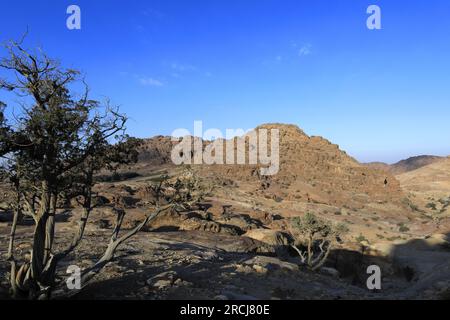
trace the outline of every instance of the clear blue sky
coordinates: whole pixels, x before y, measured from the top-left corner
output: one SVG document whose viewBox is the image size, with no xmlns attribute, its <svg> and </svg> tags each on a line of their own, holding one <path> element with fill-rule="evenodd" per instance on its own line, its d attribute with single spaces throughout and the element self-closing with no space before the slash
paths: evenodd
<svg viewBox="0 0 450 320">
<path fill-rule="evenodd" d="M 388 0 L 189 0 L 133 1 L 89 0 L 17 1 L 2 2 L 0 13 L 0 41 L 17 38 L 29 27 L 28 47 L 41 45 L 49 55 L 61 59 L 64 65 L 81 69 L 87 76 L 94 98 L 108 97 L 130 116 L 129 130 L 131 134 L 142 137 L 171 133 L 176 128 L 192 129 L 194 120 L 203 120 L 206 128 L 251 128 L 266 122 L 296 123 L 309 134 L 324 136 L 361 161 L 381 161 L 392 162 L 417 154 L 450 155 L 450 0 Z M 66 27 L 66 7 L 71 4 L 80 5 L 82 15 L 82 30 L 70 32 Z M 371 31 L 366 28 L 366 9 L 371 4 L 380 5 L 382 12 L 382 30 Z M 0 99 L 14 103 L 1 92 Z"/>
</svg>

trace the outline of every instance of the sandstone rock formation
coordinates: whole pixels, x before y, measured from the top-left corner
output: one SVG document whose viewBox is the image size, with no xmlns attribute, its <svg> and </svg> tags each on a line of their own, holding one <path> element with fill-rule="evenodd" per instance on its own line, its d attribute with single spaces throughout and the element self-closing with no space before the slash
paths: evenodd
<svg viewBox="0 0 450 320">
<path fill-rule="evenodd" d="M 382 170 L 362 165 L 343 151 L 336 145 L 321 137 L 310 137 L 295 125 L 267 124 L 258 127 L 254 130 L 265 129 L 278 129 L 280 133 L 280 172 L 273 176 L 260 176 L 259 171 L 260 165 L 207 165 L 195 166 L 199 173 L 219 185 L 228 185 L 232 186 L 247 184 L 256 192 L 261 192 L 279 202 L 286 200 L 331 204 L 340 206 L 364 203 L 368 201 L 379 202 L 399 202 L 403 195 L 399 183 L 393 175 Z M 145 141 L 145 146 L 140 157 L 140 163 L 161 164 L 170 164 L 170 153 L 174 144 L 169 137 L 163 137 L 159 136 Z M 249 140 L 244 136 L 233 139 L 237 142 L 240 138 L 246 141 L 248 159 Z M 224 158 L 227 150 L 224 146 Z M 204 142 L 205 147 L 210 142 Z M 235 152 L 238 147 L 235 143 Z"/>
</svg>

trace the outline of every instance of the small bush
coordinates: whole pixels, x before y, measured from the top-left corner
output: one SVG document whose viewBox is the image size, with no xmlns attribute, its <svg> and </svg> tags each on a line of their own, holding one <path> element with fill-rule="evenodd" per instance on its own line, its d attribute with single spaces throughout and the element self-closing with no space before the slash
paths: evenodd
<svg viewBox="0 0 450 320">
<path fill-rule="evenodd" d="M 366 242 L 369 243 L 369 241 L 366 237 L 361 234 L 355 239 L 358 243 Z"/>
<path fill-rule="evenodd" d="M 314 271 L 322 267 L 329 255 L 333 246 L 337 242 L 342 241 L 341 236 L 348 232 L 347 226 L 343 224 L 333 224 L 325 220 L 322 220 L 312 213 L 306 213 L 304 217 L 296 217 L 291 220 L 291 234 L 293 238 L 304 244 L 297 247 L 295 243 L 290 246 L 298 253 L 301 258 L 301 263 Z"/>
<path fill-rule="evenodd" d="M 409 232 L 411 230 L 403 223 L 401 223 L 397 226 L 399 226 L 399 231 L 403 233 Z"/>
</svg>

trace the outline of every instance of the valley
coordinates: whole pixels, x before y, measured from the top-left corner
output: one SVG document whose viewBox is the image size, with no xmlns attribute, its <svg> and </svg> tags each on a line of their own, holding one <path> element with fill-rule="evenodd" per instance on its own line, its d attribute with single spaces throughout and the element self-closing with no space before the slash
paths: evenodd
<svg viewBox="0 0 450 320">
<path fill-rule="evenodd" d="M 187 211 L 168 211 L 160 214 L 118 250 L 117 259 L 109 263 L 93 283 L 75 297 L 81 299 L 206 299 L 233 300 L 274 299 L 444 299 L 450 296 L 450 159 L 444 159 L 396 175 L 385 169 L 359 163 L 325 138 L 309 136 L 295 125 L 268 124 L 260 127 L 280 130 L 280 171 L 275 176 L 259 176 L 257 165 L 172 165 L 170 158 L 173 143 L 170 137 L 157 137 L 145 140 L 137 163 L 122 169 L 113 176 L 104 175 L 94 189 L 101 197 L 101 202 L 93 211 L 83 239 L 78 249 L 65 260 L 58 271 L 58 278 L 64 279 L 65 267 L 75 264 L 85 268 L 94 263 L 108 242 L 115 220 L 113 204 L 119 201 L 126 213 L 123 228 L 129 230 L 136 226 L 152 207 L 154 196 L 149 188 L 164 177 L 177 178 L 189 169 L 209 190 L 203 201 Z M 327 221 L 346 224 L 348 231 L 333 249 L 323 268 L 312 272 L 300 264 L 300 258 L 290 246 L 293 240 L 290 227 L 291 218 L 304 216 L 307 212 Z M 68 246 L 83 210 L 75 202 L 60 209 L 55 250 Z M 11 215 L 0 213 L 0 268 L 2 275 L 7 275 L 9 266 L 5 259 Z M 31 248 L 25 240 L 30 237 L 33 230 L 29 220 L 25 219 L 18 226 L 16 241 L 17 250 L 25 255 Z M 377 291 L 367 290 L 367 267 L 378 264 L 382 271 L 382 289 Z M 6 288 L 0 293 L 6 296 Z"/>
</svg>

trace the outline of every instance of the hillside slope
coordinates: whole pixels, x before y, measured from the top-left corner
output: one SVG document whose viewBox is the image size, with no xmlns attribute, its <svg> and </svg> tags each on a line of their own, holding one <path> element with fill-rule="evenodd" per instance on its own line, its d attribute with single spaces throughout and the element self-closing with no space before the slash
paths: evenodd
<svg viewBox="0 0 450 320">
<path fill-rule="evenodd" d="M 443 157 L 427 155 L 420 155 L 422 156 L 417 156 L 402 160 L 394 164 L 390 165 L 386 163 L 380 162 L 376 162 L 366 163 L 365 165 L 369 166 L 369 167 L 389 172 L 394 175 L 397 175 L 411 171 L 416 170 L 425 166 L 441 161 L 446 158 Z"/>
<path fill-rule="evenodd" d="M 416 201 L 425 209 L 437 212 L 438 211 L 442 213 L 446 212 L 450 213 L 449 208 L 450 210 L 450 157 L 449 157 L 442 160 L 416 170 L 401 174 L 397 176 L 402 188 L 406 191 L 412 193 L 417 200 Z"/>
<path fill-rule="evenodd" d="M 396 175 L 404 173 L 415 170 L 443 160 L 445 158 L 437 156 L 425 155 L 420 156 L 412 157 L 398 162 L 390 166 L 390 169 L 393 174 Z"/>
<path fill-rule="evenodd" d="M 280 169 L 277 175 L 271 176 L 260 176 L 259 171 L 260 165 L 208 165 L 194 166 L 202 175 L 220 183 L 233 183 L 250 192 L 256 192 L 275 199 L 327 204 L 341 206 L 357 206 L 369 202 L 385 202 L 398 203 L 403 196 L 399 183 L 394 176 L 382 170 L 368 167 L 359 163 L 343 151 L 336 145 L 321 137 L 308 136 L 298 126 L 279 124 L 265 124 L 254 129 L 278 129 L 280 133 Z M 173 144 L 168 137 L 158 137 L 146 140 L 145 149 L 141 156 L 141 163 L 164 164 L 170 164 L 170 151 Z M 235 138 L 235 142 L 245 139 L 248 151 L 249 140 L 245 137 Z M 226 157 L 226 147 L 224 153 Z"/>
<path fill-rule="evenodd" d="M 397 175 L 397 177 L 403 187 L 411 191 L 418 191 L 422 192 L 431 191 L 450 193 L 450 157 L 443 160 L 412 171 Z"/>
</svg>

